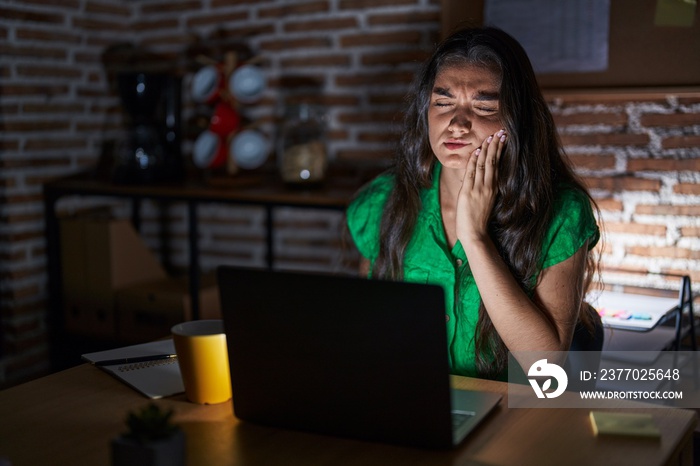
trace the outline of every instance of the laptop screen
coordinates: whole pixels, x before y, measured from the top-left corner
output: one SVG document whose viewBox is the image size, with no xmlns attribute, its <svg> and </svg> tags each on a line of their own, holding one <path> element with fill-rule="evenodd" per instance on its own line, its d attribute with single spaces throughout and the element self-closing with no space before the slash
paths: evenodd
<svg viewBox="0 0 700 466">
<path fill-rule="evenodd" d="M 438 286 L 364 279 L 355 277 L 294 272 L 274 272 L 223 266 L 218 269 L 218 274 L 231 368 L 234 411 L 238 418 L 255 423 L 343 436 L 420 446 L 451 446 L 450 395 L 443 289 Z"/>
</svg>

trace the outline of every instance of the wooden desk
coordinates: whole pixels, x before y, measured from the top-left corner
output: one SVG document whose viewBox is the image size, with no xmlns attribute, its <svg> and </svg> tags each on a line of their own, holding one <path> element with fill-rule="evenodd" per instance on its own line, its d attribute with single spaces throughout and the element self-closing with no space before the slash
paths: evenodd
<svg viewBox="0 0 700 466">
<path fill-rule="evenodd" d="M 457 449 L 450 451 L 431 451 L 385 445 L 262 427 L 239 422 L 233 417 L 231 403 L 208 406 L 195 405 L 178 396 L 156 402 L 175 411 L 175 421 L 183 427 L 187 437 L 187 465 L 193 465 L 342 465 L 603 465 L 632 464 L 637 465 L 692 464 L 692 435 L 696 420 L 695 411 L 654 408 L 646 410 L 652 413 L 663 434 L 659 441 L 630 438 L 598 438 L 593 435 L 586 410 L 568 409 L 508 409 L 505 397 L 495 412 Z M 123 431 L 127 411 L 144 406 L 148 400 L 99 369 L 86 365 L 82 365 L 0 392 L 0 458 L 7 457 L 13 466 L 58 465 L 109 465 L 109 440 Z M 461 388 L 505 392 L 506 383 L 455 377 L 454 384 Z"/>
</svg>

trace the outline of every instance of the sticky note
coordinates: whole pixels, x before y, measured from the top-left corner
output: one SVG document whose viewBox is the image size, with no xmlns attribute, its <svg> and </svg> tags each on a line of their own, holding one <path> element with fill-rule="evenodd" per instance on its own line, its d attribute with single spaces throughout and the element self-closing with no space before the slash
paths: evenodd
<svg viewBox="0 0 700 466">
<path fill-rule="evenodd" d="M 590 418 L 595 435 L 616 435 L 659 438 L 661 434 L 658 428 L 655 424 L 651 414 L 639 413 L 627 413 L 613 412 L 591 411 Z"/>
<path fill-rule="evenodd" d="M 697 5 L 697 0 L 657 0 L 654 23 L 655 26 L 688 27 L 692 27 Z"/>
</svg>

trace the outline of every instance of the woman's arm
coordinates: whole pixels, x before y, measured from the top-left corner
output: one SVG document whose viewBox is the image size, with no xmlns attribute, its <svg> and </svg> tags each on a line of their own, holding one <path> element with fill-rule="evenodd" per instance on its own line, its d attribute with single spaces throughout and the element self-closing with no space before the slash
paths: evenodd
<svg viewBox="0 0 700 466">
<path fill-rule="evenodd" d="M 575 326 L 579 316 L 583 298 L 583 282 L 587 251 L 587 242 L 571 257 L 542 271 L 535 289 L 532 299 L 523 291 L 498 253 L 492 241 L 478 243 L 474 242 L 465 248 L 474 278 L 486 309 L 495 327 L 509 351 L 567 351 L 570 346 Z"/>
<path fill-rule="evenodd" d="M 457 202 L 456 225 L 458 237 L 464 249 L 483 302 L 496 330 L 510 351 L 565 351 L 569 348 L 583 299 L 583 285 L 588 247 L 587 242 L 570 258 L 541 272 L 532 299 L 523 291 L 498 252 L 488 233 L 488 220 L 495 198 L 498 162 L 503 146 L 503 139 L 486 140 L 480 149 L 475 151 L 470 158 Z"/>
</svg>

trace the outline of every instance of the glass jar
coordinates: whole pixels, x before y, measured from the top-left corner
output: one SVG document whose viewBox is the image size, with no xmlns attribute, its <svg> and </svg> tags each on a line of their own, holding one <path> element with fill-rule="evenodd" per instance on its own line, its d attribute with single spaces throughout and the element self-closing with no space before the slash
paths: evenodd
<svg viewBox="0 0 700 466">
<path fill-rule="evenodd" d="M 322 182 L 326 174 L 327 162 L 325 116 L 319 107 L 308 104 L 299 104 L 287 107 L 280 131 L 277 150 L 280 175 L 285 183 L 294 184 L 312 184 Z"/>
</svg>

